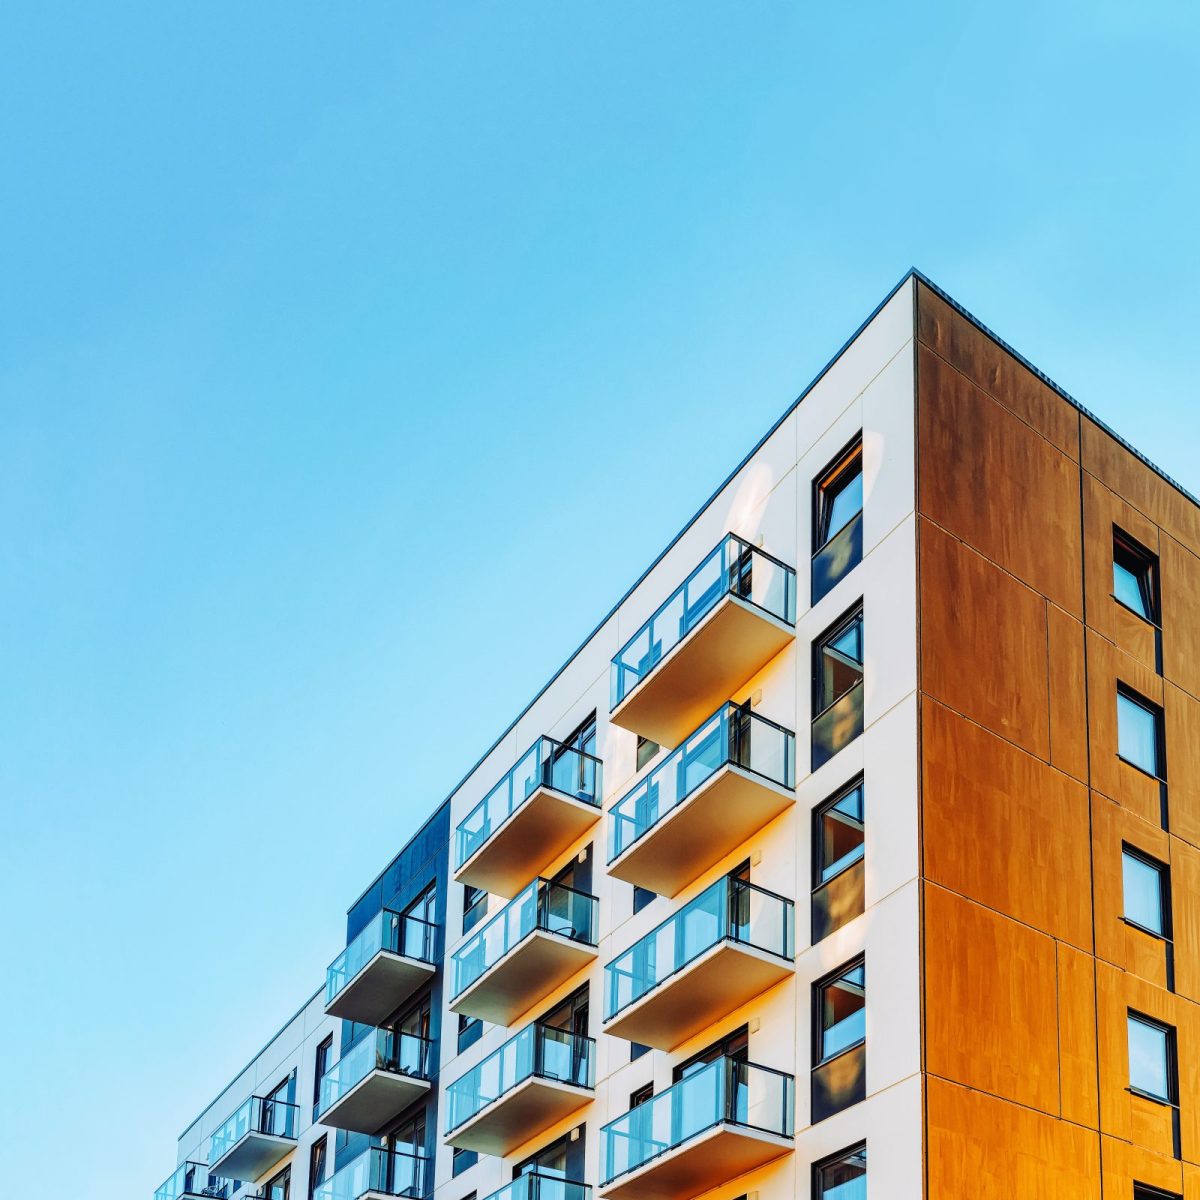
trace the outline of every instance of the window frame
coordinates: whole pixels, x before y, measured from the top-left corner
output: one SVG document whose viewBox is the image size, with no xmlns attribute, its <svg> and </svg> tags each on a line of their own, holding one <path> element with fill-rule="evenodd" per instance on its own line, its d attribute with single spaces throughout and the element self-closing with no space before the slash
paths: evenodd
<svg viewBox="0 0 1200 1200">
<path fill-rule="evenodd" d="M 864 1178 L 868 1167 L 867 1150 L 867 1142 L 865 1139 L 855 1144 L 815 1161 L 811 1166 L 810 1190 L 813 1200 L 824 1200 L 828 1194 L 824 1189 L 821 1176 L 828 1168 L 837 1166 L 853 1156 L 861 1154 L 864 1160 Z"/>
<path fill-rule="evenodd" d="M 857 864 L 865 860 L 865 813 L 866 803 L 864 774 L 860 772 L 814 808 L 812 812 L 812 862 L 811 891 L 816 892 L 838 878 Z M 862 852 L 829 877 L 822 878 L 824 841 L 822 822 L 825 813 L 832 809 L 854 791 L 861 792 L 861 806 L 863 813 L 863 829 Z"/>
<path fill-rule="evenodd" d="M 812 527 L 812 556 L 817 555 L 852 522 L 855 516 L 861 517 L 865 508 L 865 495 L 856 513 L 840 527 L 830 533 L 825 532 L 826 518 L 833 507 L 828 497 L 831 487 L 845 477 L 853 463 L 857 463 L 859 478 L 863 473 L 863 433 L 861 429 L 854 437 L 813 480 Z M 834 499 L 844 490 L 845 482 L 834 494 Z"/>
<path fill-rule="evenodd" d="M 867 998 L 867 988 L 864 952 L 857 955 L 817 980 L 812 984 L 812 1065 L 815 1070 L 861 1047 L 865 1048 L 867 1040 L 865 1013 Z M 837 983 L 850 973 L 859 968 L 863 969 L 863 996 L 864 1028 L 863 1037 L 842 1047 L 834 1053 L 828 1055 L 824 1053 L 825 1030 L 823 1016 L 824 1009 L 823 1000 L 826 989 Z"/>
<path fill-rule="evenodd" d="M 1113 530 L 1113 561 L 1114 569 L 1119 566 L 1136 579 L 1147 613 L 1140 612 L 1129 605 L 1116 594 L 1115 577 L 1113 581 L 1112 599 L 1127 611 L 1155 628 L 1161 628 L 1161 604 L 1158 556 L 1114 523 Z M 1135 564 L 1132 569 L 1127 563 Z"/>
<path fill-rule="evenodd" d="M 1121 762 L 1149 777 L 1165 783 L 1167 779 L 1167 766 L 1165 736 L 1165 714 L 1162 707 L 1118 680 L 1116 688 L 1116 708 L 1117 756 Z M 1122 698 L 1151 715 L 1154 722 L 1156 771 L 1152 771 L 1121 752 L 1121 732 L 1120 702 Z"/>
<path fill-rule="evenodd" d="M 861 598 L 813 640 L 812 647 L 812 722 L 817 721 L 846 696 L 865 683 L 865 614 L 863 598 Z M 859 638 L 861 647 L 860 674 L 857 682 L 824 703 L 819 703 L 823 696 L 823 656 L 825 648 L 829 643 L 849 629 L 856 622 L 859 626 Z"/>
<path fill-rule="evenodd" d="M 1129 1050 L 1129 1024 L 1135 1022 L 1165 1034 L 1166 1068 L 1168 1096 L 1164 1097 L 1136 1085 L 1132 1077 L 1132 1061 L 1129 1062 L 1129 1077 L 1128 1090 L 1133 1094 L 1158 1104 L 1177 1109 L 1179 1102 L 1179 1086 L 1177 1032 L 1175 1027 L 1130 1007 L 1127 1011 L 1127 1058 Z"/>
<path fill-rule="evenodd" d="M 1158 940 L 1168 942 L 1173 941 L 1172 922 L 1170 876 L 1170 867 L 1134 845 L 1123 841 L 1121 845 L 1122 859 L 1122 921 L 1136 929 Z M 1126 910 L 1127 903 L 1124 885 L 1124 860 L 1126 856 L 1136 860 L 1156 871 L 1159 879 L 1159 903 L 1161 931 L 1156 931 L 1131 918 Z"/>
</svg>

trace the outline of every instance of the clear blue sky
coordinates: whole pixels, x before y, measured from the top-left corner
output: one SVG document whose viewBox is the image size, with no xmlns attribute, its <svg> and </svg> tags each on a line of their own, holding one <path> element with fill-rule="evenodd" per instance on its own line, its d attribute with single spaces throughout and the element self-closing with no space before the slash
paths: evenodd
<svg viewBox="0 0 1200 1200">
<path fill-rule="evenodd" d="M 1200 489 L 1195 366 L 1199 309 L 1197 18 L 1186 3 L 931 3 L 920 17 L 893 5 L 829 6 L 770 0 L 350 4 L 8 0 L 0 27 L 0 807 L 0 1022 L 6 1041 L 0 1175 L 8 1196 L 146 1198 L 172 1166 L 175 1135 L 321 980 L 351 900 L 911 263 L 921 268 L 1186 485 Z"/>
</svg>

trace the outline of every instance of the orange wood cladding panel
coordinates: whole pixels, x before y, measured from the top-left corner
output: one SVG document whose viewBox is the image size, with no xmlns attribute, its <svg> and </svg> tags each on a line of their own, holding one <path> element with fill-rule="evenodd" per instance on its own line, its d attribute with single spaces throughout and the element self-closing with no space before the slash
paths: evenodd
<svg viewBox="0 0 1200 1200">
<path fill-rule="evenodd" d="M 1091 955 L 1072 948 L 1060 942 L 1057 946 L 1058 1019 L 1061 1117 L 1094 1129 L 1098 1127 L 1097 1055 L 1095 1008 L 1095 961 Z"/>
<path fill-rule="evenodd" d="M 1106 1196 L 1116 1197 L 1120 1200 L 1132 1200 L 1134 1183 L 1144 1184 L 1174 1194 L 1181 1194 L 1184 1184 L 1184 1164 L 1171 1157 L 1158 1154 L 1105 1135 L 1102 1140 L 1103 1182 Z"/>
<path fill-rule="evenodd" d="M 1193 845 L 1200 846 L 1200 701 L 1168 682 L 1164 687 L 1164 717 L 1167 752 L 1166 762 L 1168 785 L 1169 819 L 1171 831 Z"/>
<path fill-rule="evenodd" d="M 920 389 L 919 414 L 918 499 L 921 512 L 1074 616 L 1082 617 L 1082 595 L 1079 472 L 1074 462 L 1010 412 L 924 347 L 918 349 Z"/>
<path fill-rule="evenodd" d="M 1080 701 L 1085 692 L 1084 626 L 1052 603 L 1047 608 L 1051 764 L 1081 781 L 1087 781 L 1088 759 L 1087 719 L 1086 706 Z"/>
<path fill-rule="evenodd" d="M 932 1077 L 927 1080 L 927 1159 L 929 1200 L 1100 1200 L 1099 1136 L 1093 1131 Z"/>
<path fill-rule="evenodd" d="M 926 1066 L 929 1073 L 1056 1115 L 1059 1111 L 1058 1030 L 1053 1018 L 1057 968 L 1054 939 L 928 883 L 925 887 Z"/>
<path fill-rule="evenodd" d="M 1159 544 L 1163 634 L 1163 668 L 1165 677 L 1194 696 L 1200 697 L 1200 557 L 1173 538 L 1163 533 Z"/>
<path fill-rule="evenodd" d="M 1092 949 L 1092 920 L 1087 883 L 1089 875 L 1089 817 L 1087 788 L 1001 739 L 926 698 L 922 706 L 924 826 L 924 873 L 926 878 L 1086 950 Z"/>
<path fill-rule="evenodd" d="M 917 331 L 919 340 L 1076 461 L 1079 456 L 1079 414 L 1046 384 L 975 325 L 923 285 L 918 284 Z"/>
<path fill-rule="evenodd" d="M 1200 1003 L 1200 850 L 1177 838 L 1170 838 L 1171 899 L 1175 950 L 1176 989 L 1180 994 Z"/>
<path fill-rule="evenodd" d="M 1046 604 L 1043 598 L 928 521 L 920 521 L 920 547 L 922 579 L 921 624 L 931 634 L 922 639 L 922 679 L 925 692 L 1046 760 L 1050 758 L 1047 659 Z M 963 670 L 966 661 L 973 662 L 972 670 Z"/>
<path fill-rule="evenodd" d="M 1118 527 L 1156 555 L 1159 551 L 1159 531 L 1155 525 L 1085 472 L 1084 477 L 1084 559 L 1088 622 L 1091 627 L 1153 672 L 1156 661 L 1155 628 L 1113 598 L 1113 570 L 1114 526 Z"/>
</svg>

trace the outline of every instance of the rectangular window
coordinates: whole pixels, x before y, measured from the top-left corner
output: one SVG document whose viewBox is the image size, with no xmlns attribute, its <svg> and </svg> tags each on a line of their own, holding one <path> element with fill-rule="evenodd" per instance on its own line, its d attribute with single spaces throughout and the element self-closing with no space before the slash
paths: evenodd
<svg viewBox="0 0 1200 1200">
<path fill-rule="evenodd" d="M 1137 1093 L 1168 1104 L 1175 1104 L 1177 1099 L 1174 1029 L 1131 1011 L 1128 1015 L 1128 1050 L 1131 1089 Z"/>
<path fill-rule="evenodd" d="M 452 1176 L 455 1177 L 477 1164 L 479 1155 L 477 1151 L 460 1148 L 454 1148 L 452 1159 Z M 474 1193 L 473 1193 L 464 1200 L 474 1200 Z"/>
<path fill-rule="evenodd" d="M 630 1045 L 630 1062 L 635 1061 L 650 1051 L 651 1047 L 633 1041 Z"/>
<path fill-rule="evenodd" d="M 315 1106 L 320 1099 L 321 1083 L 329 1068 L 332 1055 L 333 1036 L 329 1035 L 317 1046 L 315 1054 L 314 1079 L 314 1092 L 313 1101 Z"/>
<path fill-rule="evenodd" d="M 633 913 L 635 914 L 639 912 L 655 899 L 657 894 L 647 889 L 635 885 L 633 892 Z"/>
<path fill-rule="evenodd" d="M 867 1158 L 865 1143 L 814 1164 L 812 1194 L 815 1200 L 867 1200 Z"/>
<path fill-rule="evenodd" d="M 468 933 L 486 914 L 488 893 L 483 889 L 464 884 L 464 903 L 462 927 L 463 934 Z"/>
<path fill-rule="evenodd" d="M 1169 908 L 1168 871 L 1166 866 L 1127 845 L 1122 848 L 1124 915 L 1127 921 L 1149 932 L 1164 938 L 1169 937 Z"/>
<path fill-rule="evenodd" d="M 815 944 L 863 912 L 865 907 L 863 860 L 865 849 L 863 779 L 859 777 L 816 808 L 813 814 L 812 942 Z"/>
<path fill-rule="evenodd" d="M 291 1174 L 289 1166 L 269 1181 L 259 1194 L 259 1200 L 290 1200 L 290 1184 Z"/>
<path fill-rule="evenodd" d="M 865 963 L 860 960 L 844 968 L 819 986 L 819 1014 L 817 1057 L 819 1063 L 826 1062 L 865 1041 Z"/>
<path fill-rule="evenodd" d="M 1165 779 L 1162 712 L 1157 706 L 1128 690 L 1119 689 L 1117 693 L 1118 755 L 1125 761 L 1147 773 L 1160 779 Z"/>
<path fill-rule="evenodd" d="M 812 767 L 814 771 L 863 732 L 864 630 L 862 603 L 844 616 L 813 644 L 812 734 Z"/>
<path fill-rule="evenodd" d="M 632 1110 L 644 1104 L 653 1098 L 654 1092 L 653 1083 L 651 1082 L 639 1088 L 629 1095 L 629 1109 Z"/>
<path fill-rule="evenodd" d="M 863 506 L 862 443 L 860 434 L 813 483 L 813 547 L 811 603 L 816 604 L 862 560 L 862 512 Z"/>
<path fill-rule="evenodd" d="M 1157 579 L 1158 572 L 1156 556 L 1120 530 L 1114 528 L 1113 571 L 1113 596 L 1121 604 L 1150 623 L 1159 624 L 1158 584 Z"/>
<path fill-rule="evenodd" d="M 460 1054 L 480 1039 L 483 1031 L 483 1023 L 480 1019 L 468 1017 L 460 1014 L 458 1019 L 457 1050 Z"/>
<path fill-rule="evenodd" d="M 639 771 L 651 761 L 660 750 L 659 744 L 638 734 L 636 753 L 636 769 Z"/>
<path fill-rule="evenodd" d="M 327 1171 L 327 1137 L 323 1136 L 313 1143 L 310 1152 L 310 1162 L 308 1188 L 309 1200 L 312 1200 L 315 1189 L 325 1182 Z"/>
</svg>

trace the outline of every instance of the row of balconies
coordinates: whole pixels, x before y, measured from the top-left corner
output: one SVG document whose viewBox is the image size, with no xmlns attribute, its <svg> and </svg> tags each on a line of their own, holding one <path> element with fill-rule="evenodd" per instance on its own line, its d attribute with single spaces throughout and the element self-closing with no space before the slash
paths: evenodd
<svg viewBox="0 0 1200 1200">
<path fill-rule="evenodd" d="M 795 621 L 795 576 L 791 569 L 730 534 L 620 650 L 612 664 L 611 721 L 674 750 L 609 810 L 608 873 L 670 898 L 787 809 L 795 800 L 795 735 L 728 699 L 792 640 Z M 451 956 L 451 1011 L 506 1026 L 597 957 L 598 898 L 542 878 L 537 874 L 600 820 L 602 789 L 601 760 L 543 736 L 456 828 L 454 878 L 510 901 Z M 741 880 L 722 877 L 605 966 L 603 1032 L 667 1051 L 778 983 L 791 972 L 795 949 L 793 902 Z M 713 1163 L 730 1179 L 787 1151 L 793 1131 L 794 1078 L 755 1064 L 720 1058 L 602 1128 L 602 1195 L 688 1196 L 713 1186 Z M 500 1156 L 590 1102 L 594 1093 L 594 1041 L 531 1022 L 447 1089 L 447 1144 Z M 376 1026 L 426 983 L 440 954 L 436 928 L 412 917 L 384 909 L 327 970 L 326 1013 Z M 315 1118 L 333 1128 L 375 1133 L 430 1088 L 432 1046 L 422 1039 L 379 1029 L 358 1041 L 321 1081 Z M 252 1096 L 212 1137 L 208 1164 L 184 1164 L 155 1200 L 225 1194 L 221 1179 L 257 1179 L 294 1147 L 298 1109 L 281 1101 Z M 315 1195 L 328 1197 L 423 1196 L 429 1182 L 424 1158 L 372 1150 L 343 1169 Z M 553 1179 L 554 1195 L 518 1196 L 513 1191 L 545 1190 L 534 1175 L 497 1193 L 496 1200 L 586 1200 L 587 1187 Z M 187 1167 L 197 1167 L 187 1179 L 216 1176 L 208 1192 L 181 1190 Z"/>
</svg>

